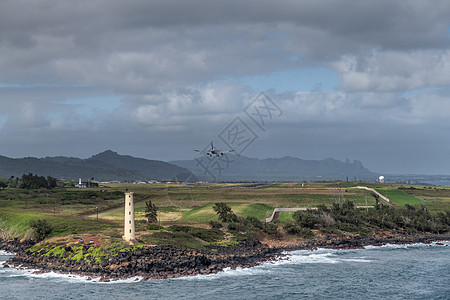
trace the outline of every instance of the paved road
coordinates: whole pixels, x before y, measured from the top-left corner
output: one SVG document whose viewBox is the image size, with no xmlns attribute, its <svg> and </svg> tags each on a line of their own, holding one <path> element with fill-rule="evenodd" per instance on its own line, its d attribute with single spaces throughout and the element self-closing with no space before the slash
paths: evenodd
<svg viewBox="0 0 450 300">
<path fill-rule="evenodd" d="M 352 187 L 355 188 L 360 189 L 364 189 L 372 192 L 376 194 L 382 199 L 388 203 L 394 206 L 397 206 L 397 204 L 392 201 L 388 198 L 377 191 L 375 189 L 362 186 L 358 186 L 356 187 Z"/>
<path fill-rule="evenodd" d="M 318 209 L 316 208 L 309 208 L 304 207 L 300 208 L 275 208 L 271 216 L 267 218 L 266 219 L 266 223 L 271 222 L 274 220 L 276 220 L 278 217 L 280 212 L 284 212 L 301 211 L 305 211 L 308 209 Z"/>
</svg>

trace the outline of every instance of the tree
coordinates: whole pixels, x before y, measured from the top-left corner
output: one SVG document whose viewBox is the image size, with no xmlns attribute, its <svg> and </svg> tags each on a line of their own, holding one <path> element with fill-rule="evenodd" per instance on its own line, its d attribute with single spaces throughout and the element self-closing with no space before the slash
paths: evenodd
<svg viewBox="0 0 450 300">
<path fill-rule="evenodd" d="M 46 178 L 43 176 L 34 175 L 31 173 L 27 174 L 25 174 L 21 177 L 19 186 L 18 187 L 22 189 L 31 189 L 48 188 L 52 188 L 56 187 L 57 180 L 54 178 L 49 176 Z"/>
<path fill-rule="evenodd" d="M 39 220 L 34 220 L 30 222 L 30 226 L 34 231 L 33 236 L 34 234 L 34 238 L 38 241 L 41 241 L 45 239 L 52 231 L 53 229 L 49 223 L 45 220 L 37 219 Z"/>
<path fill-rule="evenodd" d="M 148 202 L 146 202 L 145 215 L 146 218 L 148 223 L 157 223 L 157 210 L 158 210 L 157 206 L 150 201 Z"/>
<path fill-rule="evenodd" d="M 293 218 L 298 225 L 302 227 L 307 228 L 314 229 L 316 224 L 320 222 L 319 221 L 318 219 L 314 214 L 314 212 L 310 211 L 296 211 L 293 216 Z"/>
<path fill-rule="evenodd" d="M 230 207 L 226 204 L 222 202 L 218 203 L 215 203 L 214 207 L 213 205 L 213 209 L 219 216 L 219 220 L 223 222 L 234 222 L 238 221 L 238 220 L 237 216 L 233 213 Z"/>
<path fill-rule="evenodd" d="M 57 182 L 56 178 L 50 177 L 52 176 L 47 176 L 47 184 L 49 188 L 56 188 L 57 184 Z"/>
<path fill-rule="evenodd" d="M 8 186 L 7 181 L 5 178 L 1 177 L 0 178 L 0 188 L 6 188 Z"/>
</svg>

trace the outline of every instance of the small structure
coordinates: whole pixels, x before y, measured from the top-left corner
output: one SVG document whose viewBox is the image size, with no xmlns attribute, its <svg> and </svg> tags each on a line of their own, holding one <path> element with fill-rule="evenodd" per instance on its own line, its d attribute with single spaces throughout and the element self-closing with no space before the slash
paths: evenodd
<svg viewBox="0 0 450 300">
<path fill-rule="evenodd" d="M 86 188 L 87 186 L 87 185 L 83 183 L 81 178 L 79 178 L 79 180 L 78 184 L 75 185 L 75 187 L 80 188 Z"/>
<path fill-rule="evenodd" d="M 385 177 L 383 176 L 379 176 L 379 183 L 384 183 L 385 181 Z"/>
<path fill-rule="evenodd" d="M 126 241 L 130 242 L 134 242 L 135 240 L 135 230 L 134 209 L 134 205 L 133 192 L 126 192 L 125 195 L 125 211 L 124 230 L 124 234 L 122 238 Z"/>
</svg>

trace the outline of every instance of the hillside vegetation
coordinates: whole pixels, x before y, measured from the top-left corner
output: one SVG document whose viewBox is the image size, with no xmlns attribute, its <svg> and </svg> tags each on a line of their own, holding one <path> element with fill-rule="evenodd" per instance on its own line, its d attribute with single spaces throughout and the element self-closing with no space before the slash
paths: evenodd
<svg viewBox="0 0 450 300">
<path fill-rule="evenodd" d="M 0 188 L 0 225 L 2 238 L 33 238 L 35 231 L 30 225 L 33 220 L 46 220 L 52 229 L 46 238 L 58 238 L 68 242 L 74 242 L 79 238 L 94 239 L 96 243 L 107 245 L 121 240 L 124 219 L 123 194 L 126 189 L 135 192 L 136 237 L 143 244 L 171 244 L 179 247 L 198 248 L 212 243 L 227 244 L 252 237 L 275 239 L 308 238 L 318 234 L 370 234 L 383 230 L 398 230 L 408 232 L 443 232 L 448 230 L 450 213 L 450 189 L 441 187 L 366 184 L 392 199 L 398 206 L 391 206 L 374 196 L 372 192 L 351 188 L 362 183 L 323 182 L 319 183 L 280 183 L 257 188 L 249 188 L 247 184 L 114 184 L 97 188 L 77 189 L 73 188 L 35 189 Z M 213 207 L 218 203 L 225 203 L 238 218 L 228 222 L 221 221 Z M 264 220 L 277 207 L 311 209 L 304 211 L 282 213 L 274 223 L 265 224 Z M 158 207 L 157 224 L 148 224 L 145 217 L 145 207 L 148 200 Z"/>
</svg>

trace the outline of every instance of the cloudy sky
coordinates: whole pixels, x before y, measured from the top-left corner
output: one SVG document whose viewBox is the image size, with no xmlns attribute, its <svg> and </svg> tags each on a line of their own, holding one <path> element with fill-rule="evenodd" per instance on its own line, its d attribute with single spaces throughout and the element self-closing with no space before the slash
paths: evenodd
<svg viewBox="0 0 450 300">
<path fill-rule="evenodd" d="M 243 155 L 260 158 L 290 156 L 308 159 L 357 159 L 374 172 L 450 174 L 450 4 L 449 0 L 435 1 L 350 0 L 296 1 L 292 0 L 204 1 L 85 0 L 71 1 L 36 0 L 0 0 L 0 154 L 11 157 L 64 155 L 85 158 L 108 149 L 124 154 L 160 160 L 189 159 L 196 157 L 194 149 L 206 147 L 213 140 L 219 148 L 238 147 Z M 229 136 L 232 131 L 248 136 Z"/>
</svg>

